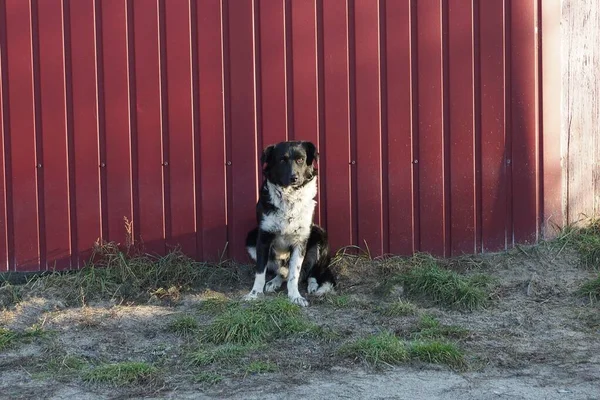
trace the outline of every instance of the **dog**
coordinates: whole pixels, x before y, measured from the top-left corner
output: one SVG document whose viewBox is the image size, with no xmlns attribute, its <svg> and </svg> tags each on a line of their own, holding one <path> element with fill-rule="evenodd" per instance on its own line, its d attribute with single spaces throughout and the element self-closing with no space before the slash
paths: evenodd
<svg viewBox="0 0 600 400">
<path fill-rule="evenodd" d="M 307 293 L 321 296 L 334 290 L 335 279 L 330 267 L 331 256 L 326 231 L 312 222 L 316 203 L 314 199 L 317 193 L 317 170 L 314 164 L 318 157 L 317 149 L 313 143 L 305 141 L 290 141 L 267 146 L 261 157 L 264 178 L 256 208 L 257 227 L 249 232 L 246 239 L 246 247 L 249 255 L 256 262 L 255 279 L 252 289 L 244 298 L 251 301 L 265 292 L 276 292 L 286 281 L 289 300 L 293 303 L 303 307 L 308 306 L 308 301 L 299 293 L 299 280 L 306 280 L 308 285 Z M 265 284 L 267 270 L 274 272 L 276 276 Z"/>
</svg>

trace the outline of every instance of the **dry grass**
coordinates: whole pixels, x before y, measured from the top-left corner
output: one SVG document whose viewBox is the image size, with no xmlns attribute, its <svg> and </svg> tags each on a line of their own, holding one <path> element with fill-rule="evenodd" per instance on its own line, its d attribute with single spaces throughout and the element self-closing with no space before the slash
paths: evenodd
<svg viewBox="0 0 600 400">
<path fill-rule="evenodd" d="M 204 285 L 239 281 L 238 270 L 220 265 L 213 265 L 194 261 L 177 249 L 161 257 L 144 254 L 129 255 L 112 243 L 96 245 L 90 262 L 83 269 L 69 273 L 55 273 L 33 279 L 22 289 L 30 295 L 45 293 L 63 299 L 68 305 L 83 305 L 92 300 L 107 299 L 118 301 L 146 301 L 152 296 L 177 300 L 181 291 Z"/>
</svg>

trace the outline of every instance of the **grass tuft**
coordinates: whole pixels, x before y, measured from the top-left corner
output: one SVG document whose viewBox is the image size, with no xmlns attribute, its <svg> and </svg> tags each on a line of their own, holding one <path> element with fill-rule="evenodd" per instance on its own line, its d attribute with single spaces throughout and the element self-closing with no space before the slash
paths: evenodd
<svg viewBox="0 0 600 400">
<path fill-rule="evenodd" d="M 202 349 L 191 354 L 190 359 L 192 364 L 196 366 L 205 366 L 217 363 L 228 363 L 236 361 L 245 356 L 250 352 L 259 349 L 261 346 L 253 345 L 239 345 L 228 344 L 209 349 Z"/>
<path fill-rule="evenodd" d="M 299 306 L 291 304 L 285 297 L 278 297 L 271 300 L 263 300 L 250 303 L 234 303 L 215 319 L 204 331 L 201 337 L 202 341 L 218 344 L 240 344 L 261 343 L 269 339 L 297 334 L 319 335 L 319 328 L 305 319 Z"/>
<path fill-rule="evenodd" d="M 430 363 L 443 364 L 456 368 L 462 368 L 466 365 L 463 353 L 455 344 L 436 340 L 429 340 L 425 341 L 417 341 L 410 344 L 408 351 L 410 358 Z"/>
<path fill-rule="evenodd" d="M 600 275 L 596 279 L 590 280 L 583 284 L 579 290 L 579 294 L 589 297 L 591 301 L 597 301 L 600 297 Z"/>
<path fill-rule="evenodd" d="M 408 353 L 405 344 L 394 335 L 388 332 L 383 332 L 366 338 L 362 338 L 346 344 L 339 349 L 339 354 L 343 356 L 361 359 L 374 365 L 381 363 L 395 365 L 405 362 L 408 358 Z"/>
<path fill-rule="evenodd" d="M 406 293 L 411 296 L 418 297 L 426 297 L 443 306 L 471 310 L 483 307 L 487 304 L 489 297 L 485 289 L 484 280 L 480 274 L 472 278 L 465 277 L 453 271 L 440 268 L 436 263 L 434 258 L 429 255 L 430 259 L 420 265 L 412 268 L 397 277 L 397 282 L 403 284 Z"/>
<path fill-rule="evenodd" d="M 206 385 L 211 386 L 215 385 L 219 383 L 223 380 L 222 376 L 218 374 L 209 372 L 202 372 L 194 376 L 194 382 Z"/>
<path fill-rule="evenodd" d="M 600 270 L 600 219 L 595 219 L 590 221 L 585 227 L 568 226 L 563 230 L 557 240 L 558 244 L 562 244 L 561 250 L 566 246 L 571 245 L 579 253 L 581 264 L 586 268 Z"/>
<path fill-rule="evenodd" d="M 197 333 L 199 329 L 198 323 L 194 317 L 187 315 L 182 315 L 184 316 L 179 316 L 169 323 L 168 328 L 167 326 L 168 331 L 172 332 L 180 336 L 186 337 L 191 336 Z"/>
<path fill-rule="evenodd" d="M 11 330 L 4 328 L 0 328 L 0 350 L 4 350 L 4 349 L 9 347 L 10 346 L 15 342 L 18 337 L 17 333 Z"/>
<path fill-rule="evenodd" d="M 258 360 L 256 361 L 252 361 L 245 369 L 246 374 L 260 374 L 277 372 L 280 368 L 275 363 L 268 361 L 262 361 Z"/>
<path fill-rule="evenodd" d="M 101 365 L 87 371 L 83 375 L 83 379 L 88 382 L 93 383 L 101 383 L 115 386 L 128 385 L 136 385 L 152 383 L 156 378 L 158 374 L 157 368 L 149 364 L 141 362 L 124 362 L 122 363 Z"/>
<path fill-rule="evenodd" d="M 470 335 L 469 331 L 461 327 L 452 325 L 443 325 L 438 320 L 431 316 L 427 315 L 422 315 L 417 326 L 417 331 L 410 336 L 417 339 L 434 338 L 445 338 L 462 339 L 466 338 Z"/>
<path fill-rule="evenodd" d="M 384 316 L 391 317 L 412 316 L 418 314 L 418 307 L 412 303 L 404 300 L 400 300 L 379 308 L 379 312 Z"/>
</svg>

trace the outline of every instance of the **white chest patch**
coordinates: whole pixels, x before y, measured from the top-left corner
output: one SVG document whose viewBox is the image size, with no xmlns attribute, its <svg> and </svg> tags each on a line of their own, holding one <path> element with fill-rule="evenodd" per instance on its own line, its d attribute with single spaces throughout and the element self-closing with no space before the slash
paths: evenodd
<svg viewBox="0 0 600 400">
<path fill-rule="evenodd" d="M 317 193 L 317 180 L 315 176 L 307 185 L 295 190 L 288 188 L 282 188 L 267 181 L 270 199 L 276 211 L 263 215 L 260 227 L 262 230 L 287 236 L 299 236 L 305 238 L 309 236 L 316 202 L 314 199 Z"/>
</svg>

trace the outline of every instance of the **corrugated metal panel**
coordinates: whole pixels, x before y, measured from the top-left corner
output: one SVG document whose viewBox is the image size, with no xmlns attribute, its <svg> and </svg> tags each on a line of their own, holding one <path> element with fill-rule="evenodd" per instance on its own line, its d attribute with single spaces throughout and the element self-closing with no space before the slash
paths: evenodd
<svg viewBox="0 0 600 400">
<path fill-rule="evenodd" d="M 126 242 L 125 219 L 132 222 L 133 233 L 147 250 L 161 254 L 176 244 L 195 258 L 216 260 L 224 255 L 244 260 L 244 234 L 254 223 L 254 207 L 260 176 L 259 152 L 265 145 L 287 139 L 312 140 L 321 151 L 318 221 L 327 228 L 334 248 L 353 244 L 368 248 L 372 255 L 429 251 L 442 256 L 496 250 L 537 240 L 546 208 L 556 212 L 560 191 L 553 189 L 550 199 L 542 196 L 544 171 L 556 157 L 557 131 L 542 141 L 542 122 L 553 121 L 545 110 L 559 110 L 550 93 L 541 91 L 559 78 L 555 68 L 541 68 L 554 60 L 550 52 L 542 54 L 537 29 L 541 22 L 558 25 L 560 8 L 544 1 L 407 0 L 0 0 L 0 191 L 0 270 L 28 271 L 82 266 L 95 239 Z M 560 39 L 553 35 L 549 47 Z"/>
</svg>

